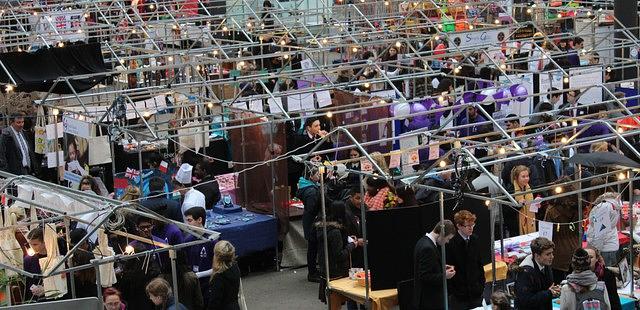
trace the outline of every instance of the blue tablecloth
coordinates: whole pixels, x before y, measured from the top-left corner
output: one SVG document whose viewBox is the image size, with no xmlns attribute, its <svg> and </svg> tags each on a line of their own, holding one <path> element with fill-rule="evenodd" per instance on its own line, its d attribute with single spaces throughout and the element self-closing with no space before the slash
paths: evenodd
<svg viewBox="0 0 640 310">
<path fill-rule="evenodd" d="M 236 256 L 245 256 L 252 253 L 276 247 L 277 245 L 277 220 L 272 216 L 258 214 L 244 210 L 242 212 L 227 214 L 216 214 L 208 209 L 206 225 L 208 229 L 221 233 L 220 239 L 229 241 L 236 247 Z"/>
<path fill-rule="evenodd" d="M 625 296 L 620 296 L 621 306 L 622 306 L 622 310 L 634 310 L 635 308 L 635 301 L 632 299 Z M 553 302 L 553 308 L 556 309 L 560 309 L 559 299 L 555 299 Z"/>
</svg>

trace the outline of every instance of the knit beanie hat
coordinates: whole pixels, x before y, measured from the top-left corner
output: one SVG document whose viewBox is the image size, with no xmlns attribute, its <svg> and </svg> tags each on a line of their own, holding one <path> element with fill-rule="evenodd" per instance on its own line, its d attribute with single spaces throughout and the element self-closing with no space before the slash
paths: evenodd
<svg viewBox="0 0 640 310">
<path fill-rule="evenodd" d="M 590 269 L 590 260 L 588 252 L 581 248 L 579 248 L 574 252 L 571 263 L 574 270 L 574 272 L 580 272 L 585 271 Z"/>
</svg>

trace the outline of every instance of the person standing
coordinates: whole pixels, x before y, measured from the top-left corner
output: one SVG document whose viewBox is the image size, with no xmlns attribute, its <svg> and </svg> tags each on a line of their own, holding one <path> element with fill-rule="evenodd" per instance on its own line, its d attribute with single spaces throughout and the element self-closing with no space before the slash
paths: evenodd
<svg viewBox="0 0 640 310">
<path fill-rule="evenodd" d="M 454 222 L 458 231 L 448 244 L 446 250 L 447 264 L 455 267 L 456 273 L 454 277 L 449 280 L 448 287 L 450 297 L 449 309 L 468 309 L 482 306 L 482 296 L 484 289 L 485 281 L 483 264 L 480 259 L 480 247 L 477 235 L 473 234 L 476 218 L 476 216 L 467 210 L 458 211 L 454 216 Z"/>
<path fill-rule="evenodd" d="M 604 282 L 598 280 L 598 278 L 590 268 L 590 261 L 589 253 L 582 248 L 578 248 L 573 255 L 571 262 L 573 268 L 573 272 L 567 276 L 567 282 L 563 285 L 561 290 L 560 305 L 560 310 L 586 309 L 586 303 L 595 306 L 593 309 L 610 309 L 611 307 L 606 287 Z M 591 304 L 595 302 L 598 305 Z"/>
<path fill-rule="evenodd" d="M 180 167 L 175 177 L 174 182 L 174 186 L 183 197 L 181 212 L 185 221 L 184 214 L 188 209 L 195 207 L 201 207 L 206 209 L 206 199 L 203 193 L 191 187 L 192 181 L 193 166 L 184 162 Z"/>
<path fill-rule="evenodd" d="M 240 310 L 238 298 L 240 291 L 240 271 L 236 262 L 235 248 L 229 241 L 221 240 L 214 246 L 213 273 L 210 280 L 209 302 L 207 308 L 209 310 Z"/>
<path fill-rule="evenodd" d="M 554 253 L 555 258 L 551 267 L 553 271 L 555 283 L 561 283 L 566 277 L 570 269 L 571 258 L 575 250 L 580 247 L 580 241 L 577 233 L 568 225 L 560 225 L 553 234 L 552 240 L 557 247 Z M 573 195 L 556 198 L 546 211 L 544 220 L 553 223 L 573 223 L 579 220 L 577 203 L 578 199 L 578 195 Z M 569 185 L 566 192 L 573 192 L 573 187 Z M 560 185 L 562 182 L 558 182 Z"/>
<path fill-rule="evenodd" d="M 445 270 L 442 269 L 441 252 L 440 248 L 445 245 L 454 237 L 455 231 L 455 225 L 449 220 L 445 220 L 440 222 L 434 227 L 432 231 L 423 236 L 417 243 L 414 250 L 414 307 L 421 310 L 430 309 L 444 309 L 444 301 L 443 278 L 450 279 L 456 275 L 455 267 L 447 265 Z M 444 226 L 444 236 L 442 232 L 441 226 Z"/>
<path fill-rule="evenodd" d="M 9 119 L 10 125 L 2 130 L 0 137 L 0 170 L 8 172 L 17 175 L 35 175 L 37 171 L 35 156 L 33 148 L 27 135 L 23 129 L 26 115 L 22 112 L 18 112 L 10 115 Z"/>
<path fill-rule="evenodd" d="M 543 237 L 538 237 L 531 242 L 530 246 L 532 253 L 526 257 L 519 266 L 520 270 L 517 275 L 515 283 L 515 308 L 522 310 L 552 310 L 552 299 L 559 297 L 561 288 L 553 282 L 553 277 L 551 267 L 554 257 L 554 250 L 555 246 L 552 241 Z"/>
<path fill-rule="evenodd" d="M 599 250 L 604 259 L 606 266 L 614 266 L 617 262 L 617 253 L 619 249 L 618 231 L 617 227 L 619 218 L 619 213 L 622 207 L 622 203 L 619 198 L 619 194 L 613 192 L 607 191 L 609 189 L 604 188 L 602 189 L 595 189 L 590 192 L 593 203 L 593 206 L 589 213 L 589 225 L 586 233 L 588 244 Z M 603 179 L 593 179 L 591 182 L 592 186 L 597 183 L 604 183 Z"/>
<path fill-rule="evenodd" d="M 208 242 L 191 246 L 183 250 L 186 251 L 187 263 L 196 274 L 200 281 L 200 286 L 205 306 L 208 304 L 209 277 L 211 273 L 214 251 L 215 241 L 211 240 Z M 191 208 L 186 211 L 184 215 L 187 223 L 191 226 L 199 228 L 203 228 L 206 220 L 206 212 L 204 208 Z M 199 239 L 195 236 L 190 234 L 184 238 L 185 244 Z M 203 237 L 209 237 L 209 235 L 203 235 Z"/>
<path fill-rule="evenodd" d="M 307 261 L 308 273 L 307 278 L 309 282 L 319 282 L 319 276 L 317 268 L 317 240 L 313 226 L 316 217 L 320 209 L 320 189 L 318 183 L 320 177 L 318 169 L 314 168 L 310 170 L 308 179 L 301 177 L 298 184 L 298 190 L 296 196 L 304 203 L 303 222 L 303 230 L 305 239 L 307 242 Z"/>
<path fill-rule="evenodd" d="M 585 249 L 589 256 L 590 262 L 590 269 L 595 273 L 598 278 L 598 281 L 603 281 L 606 287 L 609 299 L 610 305 L 610 310 L 621 310 L 622 308 L 620 298 L 617 291 L 617 281 L 615 273 L 610 269 L 605 266 L 604 260 L 599 251 L 595 248 L 591 246 L 587 246 Z"/>
</svg>

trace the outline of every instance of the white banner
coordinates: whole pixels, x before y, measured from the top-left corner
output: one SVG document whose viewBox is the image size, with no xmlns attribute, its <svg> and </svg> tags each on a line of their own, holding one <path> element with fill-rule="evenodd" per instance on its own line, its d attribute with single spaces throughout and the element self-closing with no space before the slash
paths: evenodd
<svg viewBox="0 0 640 310">
<path fill-rule="evenodd" d="M 581 94 L 578 100 L 578 104 L 590 104 L 598 102 L 602 102 L 603 92 L 602 88 L 593 86 L 603 82 L 603 70 L 602 66 L 591 66 L 593 67 L 573 68 L 569 70 L 570 80 L 570 88 L 576 88 L 580 89 Z"/>
<path fill-rule="evenodd" d="M 451 43 L 453 48 L 454 46 L 467 48 L 477 46 L 497 45 L 508 38 L 509 32 L 509 28 L 501 28 L 499 29 L 495 29 L 485 30 L 454 33 L 448 35 L 450 44 Z"/>
</svg>

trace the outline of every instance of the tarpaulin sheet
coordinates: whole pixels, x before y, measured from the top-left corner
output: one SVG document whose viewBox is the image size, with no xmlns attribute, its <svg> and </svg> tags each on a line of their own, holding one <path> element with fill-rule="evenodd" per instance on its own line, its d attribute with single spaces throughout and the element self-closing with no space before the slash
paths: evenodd
<svg viewBox="0 0 640 310">
<path fill-rule="evenodd" d="M 64 47 L 43 48 L 31 53 L 25 52 L 12 52 L 0 54 L 0 59 L 15 82 L 16 90 L 24 92 L 39 91 L 48 92 L 57 78 L 79 75 L 102 73 L 107 71 L 99 43 L 83 44 L 70 44 Z M 69 82 L 75 91 L 79 93 L 90 89 L 106 78 L 107 74 L 81 79 L 69 79 Z M 61 81 L 53 88 L 52 92 L 58 94 L 69 94 L 74 92 L 65 81 Z M 0 70 L 0 82 L 4 83 L 13 84 L 13 82 L 4 70 Z"/>
</svg>

